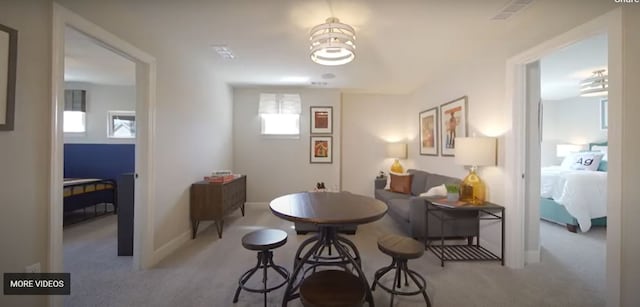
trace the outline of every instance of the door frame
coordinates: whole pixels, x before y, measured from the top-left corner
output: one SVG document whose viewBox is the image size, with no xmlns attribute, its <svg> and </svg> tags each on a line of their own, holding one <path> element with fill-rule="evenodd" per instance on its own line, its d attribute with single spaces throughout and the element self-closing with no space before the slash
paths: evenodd
<svg viewBox="0 0 640 307">
<path fill-rule="evenodd" d="M 508 225 L 507 251 L 510 256 L 507 260 L 509 267 L 523 268 L 529 259 L 533 261 L 540 257 L 540 250 L 527 251 L 525 244 L 532 236 L 533 231 L 539 232 L 539 219 L 534 219 L 526 214 L 525 190 L 529 174 L 525 173 L 527 159 L 526 144 L 526 129 L 535 123 L 527 122 L 526 101 L 526 65 L 539 59 L 546 55 L 586 38 L 601 34 L 608 34 L 608 74 L 611 81 L 609 89 L 609 152 L 621 154 L 621 137 L 619 133 L 611 133 L 611 131 L 622 131 L 622 113 L 616 105 L 621 105 L 622 91 L 621 83 L 622 79 L 622 40 L 621 9 L 617 8 L 532 48 L 507 60 L 506 71 L 506 98 L 512 108 L 512 132 L 506 136 L 506 153 L 507 184 L 506 199 L 513 204 L 508 216 L 512 223 Z M 619 168 L 610 168 L 608 173 L 607 198 L 608 225 L 607 234 L 607 304 L 613 306 L 617 305 L 620 299 L 619 284 L 621 273 L 619 257 L 621 250 L 620 220 L 622 203 L 619 197 L 621 190 L 620 180 L 622 175 Z M 527 221 L 531 227 L 528 231 L 524 229 Z"/>
<path fill-rule="evenodd" d="M 64 105 L 64 30 L 68 25 L 92 38 L 99 44 L 133 61 L 136 65 L 136 122 L 137 130 L 135 156 L 135 172 L 138 177 L 135 181 L 134 244 L 133 267 L 137 269 L 149 268 L 153 263 L 153 240 L 154 166 L 154 147 L 156 84 L 156 62 L 155 58 L 95 24 L 54 2 L 53 7 L 52 29 L 51 112 L 51 123 L 49 197 L 50 204 L 49 219 L 48 272 L 63 272 L 63 203 L 63 170 L 64 142 L 62 126 Z M 62 306 L 62 300 L 60 296 L 50 296 L 49 306 Z"/>
</svg>

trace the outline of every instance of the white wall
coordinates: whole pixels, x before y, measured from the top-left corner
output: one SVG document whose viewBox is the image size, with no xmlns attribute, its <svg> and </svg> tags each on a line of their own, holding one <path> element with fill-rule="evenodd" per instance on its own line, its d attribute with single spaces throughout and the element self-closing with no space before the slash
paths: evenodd
<svg viewBox="0 0 640 307">
<path fill-rule="evenodd" d="M 423 86 L 413 93 L 410 98 L 409 113 L 416 119 L 408 121 L 410 134 L 409 151 L 409 156 L 416 168 L 439 174 L 460 178 L 464 178 L 469 172 L 462 166 L 456 165 L 453 157 L 443 157 L 419 156 L 419 126 L 417 118 L 420 112 L 442 104 L 465 95 L 468 96 L 468 119 L 469 135 L 498 137 L 497 151 L 498 155 L 497 166 L 493 167 L 481 167 L 478 174 L 485 182 L 487 186 L 487 200 L 505 206 L 508 211 L 511 204 L 505 202 L 505 183 L 507 176 L 504 172 L 504 143 L 502 138 L 511 125 L 511 118 L 510 109 L 504 98 L 505 92 L 505 63 L 507 56 L 503 50 L 496 48 L 495 52 L 485 54 L 472 63 L 454 68 L 436 81 Z M 489 247 L 498 253 L 500 245 L 499 227 L 495 225 L 491 227 L 481 227 L 482 237 L 489 242 Z M 442 142 L 440 138 L 440 155 L 442 151 Z"/>
<path fill-rule="evenodd" d="M 408 116 L 409 95 L 346 94 L 342 96 L 342 109 L 343 121 L 342 136 L 343 140 L 342 173 L 342 188 L 350 192 L 364 195 L 373 196 L 374 186 L 374 179 L 380 170 L 388 173 L 393 160 L 386 157 L 386 144 L 390 142 L 407 142 L 409 134 L 407 120 L 419 121 L 417 116 Z M 408 161 L 399 161 L 406 169 L 412 165 Z M 409 152 L 408 156 L 415 156 L 415 152 Z"/>
<path fill-rule="evenodd" d="M 575 97 L 567 99 L 543 101 L 543 141 L 541 161 L 542 166 L 557 165 L 562 162 L 562 158 L 556 157 L 555 144 L 584 144 L 586 150 L 586 144 L 594 142 L 601 142 L 607 140 L 607 130 L 600 129 L 600 103 L 601 97 Z"/>
<path fill-rule="evenodd" d="M 154 202 L 149 204 L 153 213 L 154 250 L 171 250 L 190 238 L 189 205 L 189 187 L 194 182 L 200 180 L 214 169 L 227 169 L 232 167 L 232 92 L 229 86 L 216 77 L 216 60 L 207 47 L 181 46 L 165 36 L 168 30 L 162 28 L 172 26 L 165 20 L 160 20 L 152 27 L 142 25 L 139 15 L 131 15 L 132 11 L 143 9 L 147 13 L 149 7 L 136 1 L 110 2 L 71 0 L 59 0 L 60 4 L 154 57 L 157 63 L 156 88 L 155 136 L 153 147 L 155 162 L 155 177 L 150 179 L 155 191 Z M 160 15 L 162 10 L 171 10 L 172 6 L 152 6 Z M 152 23 L 157 20 L 145 20 Z"/>
<path fill-rule="evenodd" d="M 86 133 L 68 133 L 64 135 L 64 143 L 95 143 L 99 144 L 114 143 L 121 143 L 134 144 L 136 139 L 130 139 L 108 138 L 108 111 L 136 111 L 136 90 L 135 86 L 123 86 L 95 84 L 80 82 L 65 82 L 66 89 L 73 89 L 86 90 L 87 99 L 86 106 Z"/>
<path fill-rule="evenodd" d="M 0 205 L 2 209 L 0 216 L 0 272 L 24 272 L 25 266 L 37 262 L 41 263 L 43 271 L 47 271 L 48 213 L 50 117 L 49 113 L 51 102 L 50 89 L 51 51 L 51 22 L 52 6 L 50 0 L 36 0 L 32 1 L 4 1 L 0 6 L 0 19 L 2 24 L 18 31 L 17 70 L 15 105 L 15 125 L 13 131 L 0 131 Z M 45 306 L 46 296 L 12 296 L 0 295 L 0 306 Z"/>
<path fill-rule="evenodd" d="M 316 182 L 324 182 L 326 187 L 330 189 L 340 184 L 339 172 L 341 163 L 340 154 L 340 94 L 338 90 L 291 88 L 234 88 L 233 119 L 233 140 L 234 162 L 233 171 L 247 175 L 247 196 L 249 202 L 268 202 L 280 195 L 296 192 L 307 191 L 315 188 Z M 261 132 L 261 122 L 258 112 L 259 93 L 299 93 L 302 101 L 302 113 L 300 119 L 300 137 L 296 139 L 286 138 L 262 137 Z M 310 164 L 310 106 L 333 106 L 333 164 Z"/>
</svg>

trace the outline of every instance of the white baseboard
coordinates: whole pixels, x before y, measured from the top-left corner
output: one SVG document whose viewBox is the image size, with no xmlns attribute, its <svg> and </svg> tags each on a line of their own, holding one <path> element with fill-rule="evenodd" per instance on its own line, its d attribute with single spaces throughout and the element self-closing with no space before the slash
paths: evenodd
<svg viewBox="0 0 640 307">
<path fill-rule="evenodd" d="M 153 252 L 152 266 L 154 266 L 162 260 L 177 250 L 181 247 L 191 239 L 192 233 L 191 229 L 189 229 L 184 232 L 178 236 L 168 242 Z M 269 203 L 265 202 L 246 202 L 244 206 L 268 206 Z M 205 227 L 200 227 L 200 230 L 207 228 Z"/>
<path fill-rule="evenodd" d="M 162 260 L 177 250 L 187 242 L 191 239 L 192 234 L 190 229 L 189 229 L 173 239 L 168 242 L 156 250 L 155 250 L 153 254 L 152 265 L 150 266 L 154 266 Z"/>
<path fill-rule="evenodd" d="M 539 263 L 540 261 L 540 249 L 536 249 L 538 250 L 529 250 L 525 251 L 525 264 Z"/>
</svg>

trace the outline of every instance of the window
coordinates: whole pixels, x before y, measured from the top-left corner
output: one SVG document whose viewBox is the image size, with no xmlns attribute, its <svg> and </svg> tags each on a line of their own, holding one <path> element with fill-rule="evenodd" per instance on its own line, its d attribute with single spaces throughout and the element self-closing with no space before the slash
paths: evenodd
<svg viewBox="0 0 640 307">
<path fill-rule="evenodd" d="M 86 113 L 81 111 L 64 111 L 63 126 L 63 131 L 66 133 L 82 133 L 86 132 Z"/>
<path fill-rule="evenodd" d="M 86 132 L 86 90 L 65 90 L 65 100 L 63 118 L 63 132 L 68 133 L 82 133 Z"/>
<path fill-rule="evenodd" d="M 264 135 L 299 135 L 299 114 L 261 114 L 262 122 L 262 126 L 261 133 Z"/>
<path fill-rule="evenodd" d="M 299 136 L 300 132 L 299 123 L 301 108 L 300 96 L 297 94 L 261 94 L 259 104 L 259 114 L 261 118 L 261 135 L 292 136 Z"/>
<path fill-rule="evenodd" d="M 108 111 L 108 138 L 135 138 L 136 134 L 136 128 L 135 111 Z"/>
</svg>

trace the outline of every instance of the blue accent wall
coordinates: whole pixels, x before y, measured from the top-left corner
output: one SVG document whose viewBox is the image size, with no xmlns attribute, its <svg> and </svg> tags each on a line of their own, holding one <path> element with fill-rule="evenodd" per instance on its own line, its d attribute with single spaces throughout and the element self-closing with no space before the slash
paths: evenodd
<svg viewBox="0 0 640 307">
<path fill-rule="evenodd" d="M 90 178 L 111 179 L 116 180 L 121 173 L 131 173 L 135 171 L 135 144 L 64 144 L 64 178 Z"/>
</svg>

